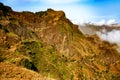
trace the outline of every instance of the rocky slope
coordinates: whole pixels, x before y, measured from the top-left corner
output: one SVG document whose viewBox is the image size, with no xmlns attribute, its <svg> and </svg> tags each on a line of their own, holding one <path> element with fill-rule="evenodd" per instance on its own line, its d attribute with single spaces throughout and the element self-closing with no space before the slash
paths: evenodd
<svg viewBox="0 0 120 80">
<path fill-rule="evenodd" d="M 79 31 L 78 26 L 70 22 L 70 20 L 66 18 L 66 17 L 63 11 L 55 11 L 51 9 L 46 10 L 48 11 L 43 11 L 34 13 L 30 12 L 17 12 L 12 10 L 11 8 L 0 3 L 0 63 L 0 76 L 2 80 L 14 79 L 16 80 L 20 79 L 24 80 L 25 78 L 29 80 L 35 80 L 36 75 L 41 75 L 36 79 L 42 79 L 42 80 L 46 79 L 51 80 L 53 79 L 58 80 L 98 80 L 96 79 L 103 80 L 119 80 L 120 78 L 120 55 L 116 50 L 116 45 L 114 44 L 109 44 L 108 42 L 102 41 L 95 35 L 93 36 L 88 36 L 83 34 Z M 21 76 L 23 75 L 23 72 L 25 76 Z M 32 76 L 27 76 L 29 75 L 34 75 Z M 23 67 L 25 68 L 27 69 L 23 69 Z"/>
</svg>

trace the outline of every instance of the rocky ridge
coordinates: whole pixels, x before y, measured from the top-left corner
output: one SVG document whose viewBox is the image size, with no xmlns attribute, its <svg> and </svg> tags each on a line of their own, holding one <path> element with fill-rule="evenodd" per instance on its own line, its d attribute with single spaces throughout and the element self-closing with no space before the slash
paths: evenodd
<svg viewBox="0 0 120 80">
<path fill-rule="evenodd" d="M 45 78 L 49 80 L 55 79 L 56 80 L 93 80 L 97 79 L 102 80 L 106 79 L 111 80 L 119 80 L 120 78 L 120 56 L 118 52 L 116 50 L 116 46 L 117 45 L 108 43 L 109 42 L 101 41 L 95 34 L 94 36 L 90 36 L 82 34 L 79 30 L 77 25 L 73 24 L 70 20 L 66 18 L 65 13 L 62 11 L 55 11 L 51 9 L 46 10 L 48 11 L 43 11 L 34 13 L 25 11 L 23 12 L 17 12 L 12 10 L 11 8 L 0 3 L 0 61 L 2 65 L 0 66 L 0 76 L 2 80 L 7 78 L 8 75 L 10 79 L 14 79 L 16 80 L 20 79 L 37 80 L 33 78 L 35 77 L 36 75 L 40 75 L 43 77 L 38 77 L 38 79 L 42 78 L 42 80 Z M 27 77 L 23 77 L 22 75 L 21 68 Z M 33 75 L 33 77 L 29 76 L 28 72 L 30 72 L 30 75 Z M 22 77 L 16 76 L 12 76 L 15 75 L 19 75 Z M 19 72 L 19 74 L 15 74 L 15 72 Z M 6 66 L 5 68 L 1 67 L 1 66 Z M 10 73 L 8 70 L 9 68 L 11 71 Z M 23 69 L 23 67 L 25 68 L 27 69 Z M 28 70 L 32 70 L 32 72 L 30 71 Z M 15 70 L 12 69 L 15 68 Z"/>
</svg>

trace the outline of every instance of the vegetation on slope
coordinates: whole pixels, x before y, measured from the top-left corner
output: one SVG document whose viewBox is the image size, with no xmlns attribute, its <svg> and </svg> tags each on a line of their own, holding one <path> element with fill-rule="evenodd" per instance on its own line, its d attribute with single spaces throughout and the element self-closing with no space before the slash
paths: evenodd
<svg viewBox="0 0 120 80">
<path fill-rule="evenodd" d="M 55 78 L 53 79 L 60 80 L 85 80 L 83 79 L 90 80 L 97 80 L 95 79 L 104 80 L 104 79 L 115 80 L 120 79 L 120 57 L 119 53 L 115 50 L 115 45 L 112 45 L 107 42 L 102 41 L 96 36 L 88 36 L 84 35 L 79 31 L 78 26 L 71 23 L 70 20 L 66 19 L 64 12 L 60 11 L 55 11 L 51 9 L 49 9 L 46 11 L 34 13 L 30 12 L 15 12 L 2 4 L 0 4 L 0 57 L 0 64 L 11 65 L 12 68 L 18 67 L 19 68 L 18 73 L 20 69 L 21 71 L 21 66 L 26 68 L 35 72 L 35 74 L 40 74 L 47 77 L 48 79 L 49 80 Z M 13 72 L 11 73 L 9 72 L 9 77 L 14 79 L 15 77 L 16 76 L 12 76 Z M 0 77 L 2 76 L 3 79 L 8 77 L 2 75 L 2 73 L 0 73 Z M 21 77 L 19 78 L 21 79 L 25 79 L 25 77 Z M 1 70 L 3 70 L 2 65 L 0 66 Z M 6 70 L 4 74 L 5 74 L 9 71 L 8 70 Z M 22 72 L 20 72 L 20 75 L 22 76 Z M 7 69 L 8 66 L 7 65 L 5 69 Z M 25 69 L 25 73 L 28 73 L 26 71 Z M 11 67 L 10 70 L 12 70 Z"/>
</svg>

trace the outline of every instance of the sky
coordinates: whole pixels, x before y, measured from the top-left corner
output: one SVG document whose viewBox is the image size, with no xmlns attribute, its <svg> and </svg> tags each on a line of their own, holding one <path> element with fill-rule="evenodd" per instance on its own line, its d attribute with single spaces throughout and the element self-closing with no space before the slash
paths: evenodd
<svg viewBox="0 0 120 80">
<path fill-rule="evenodd" d="M 7 6 L 13 7 L 11 8 L 15 11 L 29 11 L 33 12 L 44 11 L 48 9 L 49 8 L 51 8 L 55 10 L 63 10 L 65 13 L 67 18 L 68 18 L 74 23 L 83 23 L 88 22 L 102 24 L 106 23 L 108 24 L 118 22 L 116 23 L 120 23 L 120 0 L 0 0 L 0 2 L 4 3 L 4 5 L 9 5 Z"/>
</svg>

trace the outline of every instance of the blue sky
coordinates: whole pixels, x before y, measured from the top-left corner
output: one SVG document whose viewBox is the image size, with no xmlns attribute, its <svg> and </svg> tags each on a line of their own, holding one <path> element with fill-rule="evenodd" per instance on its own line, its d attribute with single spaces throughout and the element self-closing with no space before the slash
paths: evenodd
<svg viewBox="0 0 120 80">
<path fill-rule="evenodd" d="M 76 23 L 81 22 L 81 23 L 84 22 L 96 22 L 100 21 L 102 23 L 109 22 L 107 23 L 114 22 L 120 22 L 120 0 L 0 0 L 0 2 L 4 3 L 6 5 L 11 6 L 13 10 L 18 11 L 30 11 L 34 12 L 47 10 L 47 8 L 51 8 L 57 10 L 63 10 L 66 14 L 67 17 L 72 21 Z"/>
</svg>

